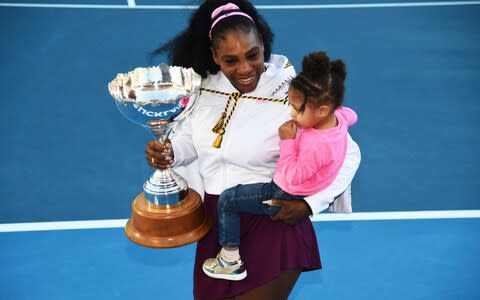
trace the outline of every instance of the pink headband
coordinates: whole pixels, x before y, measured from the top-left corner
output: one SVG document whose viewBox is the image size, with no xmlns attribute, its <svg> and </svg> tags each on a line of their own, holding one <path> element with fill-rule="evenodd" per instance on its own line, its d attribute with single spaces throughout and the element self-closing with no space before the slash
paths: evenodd
<svg viewBox="0 0 480 300">
<path fill-rule="evenodd" d="M 227 4 L 220 6 L 213 11 L 211 15 L 211 19 L 214 20 L 212 24 L 209 33 L 209 37 L 211 41 L 211 34 L 214 27 L 217 23 L 223 19 L 227 18 L 231 16 L 238 15 L 243 16 L 249 19 L 254 23 L 255 23 L 251 17 L 247 14 L 243 12 L 241 12 L 238 6 L 232 3 L 227 3 Z M 225 11 L 231 11 L 224 14 L 216 18 L 220 13 L 224 12 Z"/>
</svg>

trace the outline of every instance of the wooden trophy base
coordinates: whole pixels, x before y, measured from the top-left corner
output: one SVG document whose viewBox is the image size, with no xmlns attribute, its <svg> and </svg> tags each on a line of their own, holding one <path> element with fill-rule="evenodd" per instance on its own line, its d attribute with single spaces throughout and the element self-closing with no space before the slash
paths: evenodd
<svg viewBox="0 0 480 300">
<path fill-rule="evenodd" d="M 192 189 L 189 189 L 186 198 L 174 205 L 157 205 L 150 202 L 146 199 L 143 192 L 138 195 L 132 203 L 132 214 L 126 225 L 125 230 L 127 237 L 132 241 L 142 246 L 154 248 L 169 248 L 183 246 L 198 241 L 206 235 L 212 226 L 211 218 L 205 214 L 200 195 Z"/>
</svg>

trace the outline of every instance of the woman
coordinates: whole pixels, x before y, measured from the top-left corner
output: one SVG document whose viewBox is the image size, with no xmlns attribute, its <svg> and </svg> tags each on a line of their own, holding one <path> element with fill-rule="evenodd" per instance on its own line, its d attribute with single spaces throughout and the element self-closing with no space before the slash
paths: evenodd
<svg viewBox="0 0 480 300">
<path fill-rule="evenodd" d="M 157 168 L 164 168 L 172 165 L 186 177 L 191 187 L 204 194 L 204 207 L 214 222 L 212 229 L 205 238 L 197 243 L 194 272 L 194 295 L 196 299 L 287 299 L 301 272 L 322 268 L 315 234 L 309 216 L 326 208 L 333 199 L 347 188 L 354 175 L 359 162 L 359 151 L 354 142 L 350 140 L 346 161 L 335 182 L 330 188 L 303 200 L 274 201 L 282 208 L 274 217 L 242 215 L 241 222 L 242 256 L 249 271 L 248 278 L 238 282 L 215 280 L 205 275 L 202 270 L 202 262 L 207 258 L 215 256 L 219 250 L 216 209 L 219 195 L 223 190 L 238 184 L 270 181 L 279 155 L 278 127 L 289 118 L 290 109 L 286 100 L 289 80 L 295 75 L 294 69 L 285 57 L 271 54 L 272 32 L 255 9 L 248 1 L 232 0 L 228 1 L 205 1 L 192 16 L 188 28 L 176 38 L 159 49 L 157 53 L 168 52 L 171 65 L 191 67 L 203 77 L 202 90 L 192 115 L 181 124 L 172 137 L 172 142 L 163 145 L 156 141 L 149 142 L 146 148 L 146 158 L 149 164 Z"/>
</svg>

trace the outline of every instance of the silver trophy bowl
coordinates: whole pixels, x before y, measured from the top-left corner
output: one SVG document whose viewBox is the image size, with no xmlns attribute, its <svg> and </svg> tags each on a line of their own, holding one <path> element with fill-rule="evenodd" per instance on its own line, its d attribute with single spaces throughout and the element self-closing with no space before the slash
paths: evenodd
<svg viewBox="0 0 480 300">
<path fill-rule="evenodd" d="M 202 78 L 190 68 L 189 69 L 162 64 L 155 67 L 137 68 L 130 72 L 117 75 L 115 79 L 109 83 L 108 88 L 120 112 L 129 120 L 150 130 L 159 141 L 163 142 L 168 138 L 176 123 L 186 117 L 193 107 L 196 101 Z M 188 187 L 186 181 L 178 175 L 172 169 L 156 170 L 144 184 L 145 197 L 154 204 L 173 205 L 184 198 Z"/>
<path fill-rule="evenodd" d="M 136 68 L 132 71 L 118 74 L 108 85 L 108 89 L 119 111 L 130 121 L 151 131 L 156 138 L 162 143 L 168 138 L 178 122 L 187 117 L 196 103 L 201 83 L 201 76 L 192 69 L 161 64 L 159 66 L 143 68 Z M 134 241 L 142 245 L 152 247 L 174 247 L 192 242 L 198 238 L 197 234 L 193 237 L 191 231 L 208 232 L 210 220 L 197 210 L 202 206 L 197 207 L 199 196 L 196 192 L 189 188 L 186 180 L 169 168 L 167 169 L 156 169 L 143 186 L 143 191 L 134 201 L 132 205 L 132 217 L 127 224 L 127 236 Z M 178 227 L 186 228 L 187 232 L 176 230 L 167 230 L 159 227 L 165 227 L 169 228 Z M 192 207 L 192 198 L 195 202 Z"/>
</svg>

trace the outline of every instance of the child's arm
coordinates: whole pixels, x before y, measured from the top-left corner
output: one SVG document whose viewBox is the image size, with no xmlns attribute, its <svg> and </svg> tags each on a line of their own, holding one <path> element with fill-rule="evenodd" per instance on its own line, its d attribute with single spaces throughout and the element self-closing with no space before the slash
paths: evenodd
<svg viewBox="0 0 480 300">
<path fill-rule="evenodd" d="M 318 155 L 315 155 L 316 151 L 312 147 L 305 145 L 306 151 L 298 152 L 296 148 L 293 140 L 282 140 L 280 143 L 280 158 L 278 163 L 276 172 L 284 177 L 287 183 L 293 185 L 300 185 L 309 179 L 318 172 L 318 167 L 317 169 L 319 159 Z"/>
<path fill-rule="evenodd" d="M 321 158 L 318 154 L 326 151 L 319 151 L 318 145 L 311 147 L 308 145 L 303 145 L 298 150 L 295 140 L 297 132 L 297 127 L 294 121 L 291 120 L 286 122 L 279 127 L 280 147 L 280 156 L 276 171 L 277 175 L 281 175 L 289 185 L 300 185 L 309 179 L 318 172 L 318 168 Z"/>
</svg>

